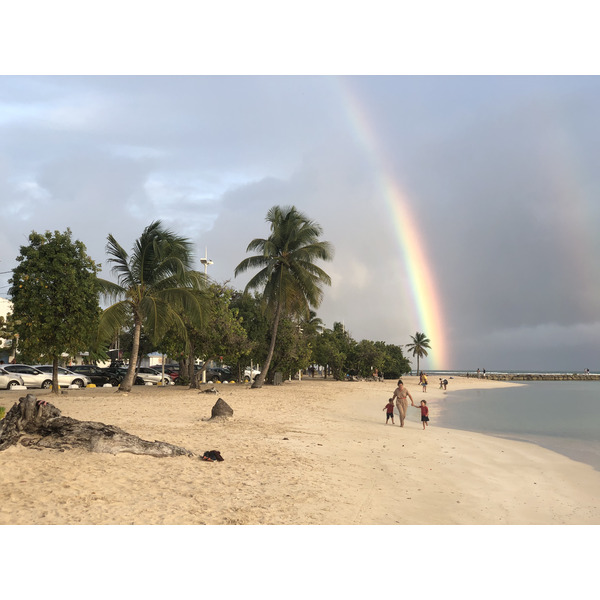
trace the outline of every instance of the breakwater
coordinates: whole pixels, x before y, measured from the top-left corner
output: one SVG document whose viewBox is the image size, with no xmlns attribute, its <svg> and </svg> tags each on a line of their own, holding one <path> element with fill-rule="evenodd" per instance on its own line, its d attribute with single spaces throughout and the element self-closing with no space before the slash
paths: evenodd
<svg viewBox="0 0 600 600">
<path fill-rule="evenodd" d="M 489 380 L 510 381 L 600 381 L 600 374 L 588 374 L 575 373 L 571 374 L 563 373 L 486 373 L 485 377 L 481 377 Z M 478 378 L 476 374 L 470 377 Z"/>
</svg>

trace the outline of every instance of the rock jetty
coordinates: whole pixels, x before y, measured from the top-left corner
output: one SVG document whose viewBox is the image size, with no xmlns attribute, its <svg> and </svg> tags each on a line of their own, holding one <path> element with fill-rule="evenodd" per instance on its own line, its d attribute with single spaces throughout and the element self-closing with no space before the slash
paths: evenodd
<svg viewBox="0 0 600 600">
<path fill-rule="evenodd" d="M 485 378 L 490 380 L 507 381 L 600 381 L 600 374 L 590 374 L 590 375 L 579 373 L 568 374 L 564 373 L 547 373 L 543 374 L 539 373 L 486 373 Z"/>
</svg>

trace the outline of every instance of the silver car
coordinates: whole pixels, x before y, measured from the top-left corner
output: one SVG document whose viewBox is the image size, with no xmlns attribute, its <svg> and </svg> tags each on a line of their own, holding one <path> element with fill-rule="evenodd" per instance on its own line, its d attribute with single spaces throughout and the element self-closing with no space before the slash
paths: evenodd
<svg viewBox="0 0 600 600">
<path fill-rule="evenodd" d="M 0 389 L 10 389 L 17 385 L 24 386 L 24 382 L 20 375 L 3 370 L 4 364 L 0 368 Z"/>
<path fill-rule="evenodd" d="M 49 389 L 52 385 L 52 376 L 31 366 L 22 364 L 11 364 L 3 366 L 3 369 L 7 372 L 11 374 L 19 375 L 27 388 L 38 388 Z"/>
<path fill-rule="evenodd" d="M 151 383 L 155 385 L 162 381 L 164 385 L 170 385 L 174 383 L 168 373 L 164 373 L 166 374 L 163 380 L 162 373 L 162 369 L 160 370 L 148 367 L 140 367 L 138 373 L 138 377 L 145 383 Z"/>
<path fill-rule="evenodd" d="M 87 376 L 83 374 L 74 372 L 59 366 L 58 369 L 58 385 L 65 387 L 72 385 L 79 387 L 85 387 L 91 383 L 91 379 Z M 52 365 L 35 365 L 35 368 L 43 372 L 48 374 L 52 377 L 53 368 Z"/>
</svg>

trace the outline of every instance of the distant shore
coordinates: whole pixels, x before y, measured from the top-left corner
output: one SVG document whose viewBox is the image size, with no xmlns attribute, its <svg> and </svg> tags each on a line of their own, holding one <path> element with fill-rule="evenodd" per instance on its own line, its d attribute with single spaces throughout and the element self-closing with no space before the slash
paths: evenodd
<svg viewBox="0 0 600 600">
<path fill-rule="evenodd" d="M 485 377 L 480 378 L 497 381 L 600 381 L 600 374 L 596 374 L 566 373 L 486 373 Z M 469 376 L 472 378 L 477 378 L 476 374 Z"/>
<path fill-rule="evenodd" d="M 422 391 L 415 376 L 403 378 L 416 404 L 425 398 L 430 408 L 430 427 L 423 431 L 417 409 L 410 407 L 406 426 L 386 425 L 383 409 L 395 386 L 395 379 L 378 382 L 339 382 L 309 378 L 254 390 L 247 385 L 216 385 L 218 395 L 173 386 L 166 388 L 139 386 L 127 394 L 108 388 L 70 390 L 56 397 L 44 389 L 33 393 L 56 405 L 65 416 L 115 425 L 147 440 L 160 440 L 185 447 L 200 456 L 206 450 L 220 450 L 225 462 L 209 463 L 187 457 L 157 459 L 149 456 L 92 454 L 76 450 L 59 452 L 15 446 L 0 453 L 0 524 L 460 524 L 600 524 L 600 471 L 533 444 L 439 427 L 435 419 L 446 394 L 431 377 L 427 392 Z M 448 392 L 519 385 L 508 381 L 457 377 L 449 379 Z M 231 420 L 208 422 L 212 406 L 220 396 L 235 410 Z M 0 391 L 0 404 L 8 410 L 23 393 Z"/>
</svg>

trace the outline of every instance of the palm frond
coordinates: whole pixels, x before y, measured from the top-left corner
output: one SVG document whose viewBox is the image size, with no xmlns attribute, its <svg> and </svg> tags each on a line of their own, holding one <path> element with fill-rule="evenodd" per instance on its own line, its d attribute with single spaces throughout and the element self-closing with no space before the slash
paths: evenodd
<svg viewBox="0 0 600 600">
<path fill-rule="evenodd" d="M 110 306 L 103 311 L 100 317 L 98 329 L 98 338 L 103 342 L 110 341 L 127 322 L 130 319 L 132 312 L 131 304 L 127 301 L 120 301 Z"/>
<path fill-rule="evenodd" d="M 102 297 L 110 302 L 114 302 L 126 294 L 126 290 L 122 286 L 110 281 L 101 278 L 97 278 L 98 291 Z"/>
</svg>

